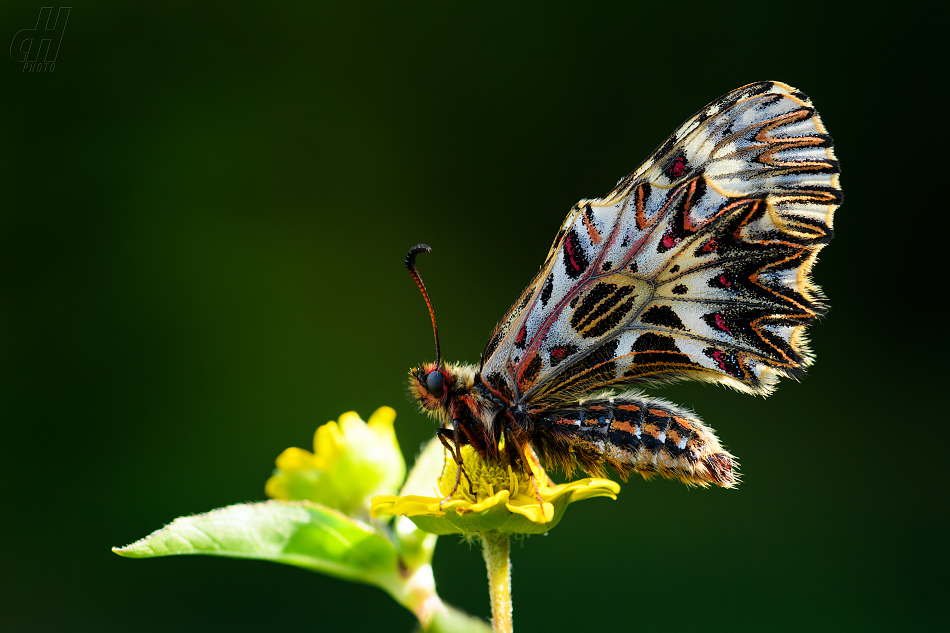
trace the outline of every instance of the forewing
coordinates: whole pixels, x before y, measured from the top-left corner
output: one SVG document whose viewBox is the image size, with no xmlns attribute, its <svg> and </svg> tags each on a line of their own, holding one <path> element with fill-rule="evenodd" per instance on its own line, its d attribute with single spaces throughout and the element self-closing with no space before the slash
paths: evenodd
<svg viewBox="0 0 950 633">
<path fill-rule="evenodd" d="M 742 87 L 713 102 L 682 125 L 650 158 L 603 199 L 578 202 L 567 217 L 540 272 L 496 328 L 482 356 L 481 379 L 504 400 L 538 409 L 610 384 L 662 379 L 690 378 L 723 383 L 749 392 L 768 393 L 780 375 L 797 377 L 812 360 L 803 338 L 804 327 L 824 310 L 819 289 L 808 278 L 817 253 L 832 237 L 832 214 L 842 200 L 831 140 L 807 97 L 784 83 L 764 82 Z"/>
</svg>

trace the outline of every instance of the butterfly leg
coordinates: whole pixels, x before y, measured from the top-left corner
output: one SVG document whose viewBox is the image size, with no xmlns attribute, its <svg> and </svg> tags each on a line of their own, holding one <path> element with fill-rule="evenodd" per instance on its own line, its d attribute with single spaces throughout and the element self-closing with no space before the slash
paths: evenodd
<svg viewBox="0 0 950 633">
<path fill-rule="evenodd" d="M 440 504 L 447 499 L 452 497 L 457 491 L 463 474 L 468 482 L 470 491 L 473 496 L 475 495 L 472 482 L 465 470 L 461 453 L 461 448 L 462 442 L 459 436 L 457 423 L 452 429 L 441 428 L 437 430 L 437 436 L 443 445 L 449 452 L 457 465 L 457 469 L 454 486 L 452 490 Z"/>
<path fill-rule="evenodd" d="M 541 497 L 539 487 L 535 476 L 532 471 L 529 477 L 533 487 L 535 494 L 536 501 L 537 501 L 542 512 L 542 517 L 544 513 L 544 506 L 543 501 Z"/>
<path fill-rule="evenodd" d="M 509 451 L 510 458 L 516 455 L 529 474 L 529 478 L 532 484 L 536 499 L 540 506 L 543 514 L 544 506 L 537 481 L 533 471 L 528 464 L 529 457 L 526 454 L 524 446 L 519 441 L 514 432 L 506 432 L 505 436 L 507 447 L 509 440 L 516 452 L 514 455 Z M 511 461 L 515 461 L 513 458 Z"/>
</svg>

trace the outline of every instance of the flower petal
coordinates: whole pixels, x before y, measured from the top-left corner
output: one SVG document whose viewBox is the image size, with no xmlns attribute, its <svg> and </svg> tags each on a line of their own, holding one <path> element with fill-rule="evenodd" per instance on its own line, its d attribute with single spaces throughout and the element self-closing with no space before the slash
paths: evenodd
<svg viewBox="0 0 950 633">
<path fill-rule="evenodd" d="M 371 518 L 379 518 L 394 515 L 393 508 L 395 502 L 399 499 L 398 495 L 378 495 L 373 497 L 370 512 Z"/>
<path fill-rule="evenodd" d="M 467 510 L 471 512 L 482 512 L 497 505 L 506 505 L 511 494 L 509 490 L 500 490 L 500 491 L 485 499 L 469 506 Z M 449 506 L 449 504 L 444 504 L 443 507 Z"/>
<path fill-rule="evenodd" d="M 510 499 L 507 505 L 509 511 L 522 515 L 534 523 L 549 523 L 554 519 L 555 509 L 552 503 L 545 501 L 542 507 L 535 498 L 524 495 L 517 495 Z"/>
<path fill-rule="evenodd" d="M 283 451 L 276 460 L 276 467 L 280 470 L 286 471 L 291 470 L 315 468 L 315 457 L 313 453 L 296 447 L 292 447 Z"/>
<path fill-rule="evenodd" d="M 317 467 L 326 470 L 330 469 L 333 463 L 342 451 L 345 441 L 343 434 L 335 421 L 330 421 L 324 425 L 320 426 L 315 433 L 314 438 L 314 454 L 318 461 Z"/>
<path fill-rule="evenodd" d="M 572 502 L 597 497 L 608 497 L 616 501 L 616 496 L 620 490 L 620 485 L 613 481 L 600 478 L 592 478 L 574 482 L 579 484 L 583 483 L 585 486 L 575 490 L 572 495 Z"/>
<path fill-rule="evenodd" d="M 396 492 L 405 477 L 405 464 L 391 425 L 396 414 L 390 407 L 383 407 L 371 416 L 374 425 L 372 429 L 354 411 L 341 415 L 338 422 L 332 421 L 318 428 L 314 436 L 314 454 L 299 448 L 286 449 L 277 459 L 277 470 L 264 487 L 270 497 L 287 500 L 309 500 L 323 504 L 353 516 L 366 518 L 371 508 L 371 499 L 375 494 Z"/>
<path fill-rule="evenodd" d="M 394 425 L 394 421 L 396 417 L 396 412 L 392 407 L 384 406 L 379 408 L 372 414 L 367 422 L 369 429 L 382 439 L 395 439 Z"/>
<path fill-rule="evenodd" d="M 421 470 L 415 467 L 405 488 L 420 492 L 426 488 L 424 479 L 436 478 L 437 461 L 443 465 L 437 479 L 439 496 L 405 495 L 401 497 L 381 496 L 373 499 L 373 516 L 380 516 L 390 513 L 407 517 L 421 529 L 436 534 L 463 533 L 468 534 L 492 530 L 504 533 L 542 534 L 557 525 L 569 504 L 575 501 L 600 496 L 615 498 L 620 485 L 605 479 L 592 477 L 556 486 L 541 466 L 532 450 L 526 457 L 530 473 L 519 472 L 508 463 L 502 450 L 497 461 L 486 462 L 469 446 L 461 447 L 466 475 L 465 480 L 456 485 L 457 465 L 433 439 L 425 452 L 428 476 L 423 478 Z"/>
<path fill-rule="evenodd" d="M 446 513 L 438 509 L 439 502 L 440 500 L 436 498 L 411 495 L 398 497 L 393 506 L 393 513 L 397 515 L 409 516 L 410 517 L 423 515 L 434 516 L 441 516 Z"/>
</svg>

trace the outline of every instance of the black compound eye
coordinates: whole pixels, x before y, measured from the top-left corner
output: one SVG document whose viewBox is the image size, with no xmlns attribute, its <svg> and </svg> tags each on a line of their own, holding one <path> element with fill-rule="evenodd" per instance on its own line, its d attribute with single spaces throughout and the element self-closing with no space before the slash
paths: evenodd
<svg viewBox="0 0 950 633">
<path fill-rule="evenodd" d="M 431 395 L 437 398 L 441 398 L 444 393 L 444 382 L 443 375 L 438 371 L 431 371 L 426 378 L 426 388 Z"/>
</svg>

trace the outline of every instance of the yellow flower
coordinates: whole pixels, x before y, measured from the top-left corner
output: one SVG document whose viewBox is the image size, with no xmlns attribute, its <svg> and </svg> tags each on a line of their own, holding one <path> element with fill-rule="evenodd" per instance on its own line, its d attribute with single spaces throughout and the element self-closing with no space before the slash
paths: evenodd
<svg viewBox="0 0 950 633">
<path fill-rule="evenodd" d="M 409 517 L 420 529 L 436 534 L 471 533 L 493 530 L 499 533 L 542 533 L 556 526 L 570 503 L 589 498 L 603 496 L 615 499 L 620 487 L 613 481 L 597 478 L 588 478 L 556 486 L 541 467 L 534 452 L 529 449 L 527 461 L 536 485 L 527 473 L 519 473 L 511 467 L 504 450 L 500 450 L 500 460 L 495 463 L 486 462 L 468 445 L 461 450 L 465 472 L 471 480 L 474 495 L 464 474 L 455 492 L 449 496 L 455 486 L 457 464 L 444 450 L 442 473 L 433 489 L 437 496 L 405 495 L 382 495 L 373 498 L 371 512 L 374 517 L 393 515 Z"/>
<path fill-rule="evenodd" d="M 276 470 L 265 486 L 266 494 L 272 498 L 286 500 L 309 500 L 340 510 L 348 515 L 367 515 L 372 496 L 397 490 L 405 476 L 406 466 L 394 434 L 393 424 L 396 414 L 391 407 L 381 407 L 374 412 L 366 424 L 356 412 L 348 412 L 318 428 L 314 435 L 314 452 L 298 448 L 288 448 L 276 459 Z"/>
</svg>

